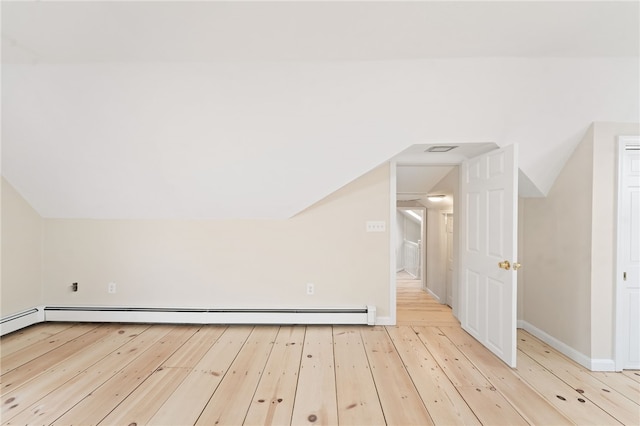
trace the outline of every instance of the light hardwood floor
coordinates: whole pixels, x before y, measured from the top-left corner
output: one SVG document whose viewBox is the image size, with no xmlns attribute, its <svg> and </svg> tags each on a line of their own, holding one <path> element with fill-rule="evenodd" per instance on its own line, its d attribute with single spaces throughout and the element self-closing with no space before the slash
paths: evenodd
<svg viewBox="0 0 640 426">
<path fill-rule="evenodd" d="M 640 423 L 640 373 L 591 373 L 526 333 L 519 333 L 518 369 L 509 369 L 464 332 L 448 309 L 427 299 L 424 311 L 417 308 L 415 299 L 427 296 L 411 283 L 399 287 L 399 316 L 404 324 L 395 327 L 337 326 L 196 326 L 46 323 L 4 336 L 0 341 L 2 424 L 111 425 L 241 425 L 285 424 L 398 425 L 461 424 L 512 425 L 527 424 L 636 425 Z"/>
</svg>

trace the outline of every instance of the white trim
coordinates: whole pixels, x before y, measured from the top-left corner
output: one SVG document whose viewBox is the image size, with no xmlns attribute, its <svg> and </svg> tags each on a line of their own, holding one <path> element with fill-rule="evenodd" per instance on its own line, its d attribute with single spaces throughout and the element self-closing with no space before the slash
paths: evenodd
<svg viewBox="0 0 640 426">
<path fill-rule="evenodd" d="M 0 319 L 0 336 L 13 332 L 44 321 L 44 314 L 43 307 L 38 306 Z"/>
<path fill-rule="evenodd" d="M 615 365 L 613 359 L 593 359 L 573 348 L 563 342 L 541 330 L 524 320 L 518 320 L 518 328 L 523 329 L 535 337 L 539 339 L 564 355 L 591 371 L 614 371 Z"/>
<path fill-rule="evenodd" d="M 615 371 L 615 363 L 613 359 L 591 359 L 590 371 L 599 372 L 611 372 Z"/>
<path fill-rule="evenodd" d="M 615 371 L 621 371 L 624 367 L 625 337 L 622 331 L 624 319 L 623 312 L 620 308 L 624 302 L 624 296 L 622 278 L 621 278 L 623 269 L 622 260 L 619 254 L 622 252 L 622 246 L 623 237 L 621 234 L 622 230 L 619 225 L 622 221 L 622 210 L 621 205 L 623 197 L 623 168 L 622 166 L 626 148 L 631 145 L 640 145 L 640 136 L 618 136 L 618 143 L 617 168 L 616 184 L 617 188 L 616 208 L 616 240 L 614 258 L 615 256 L 615 268 L 613 280 L 615 288 L 614 313 L 614 367 Z"/>
<path fill-rule="evenodd" d="M 376 311 L 377 311 L 375 306 L 367 306 L 367 325 L 375 325 L 376 321 Z"/>
<path fill-rule="evenodd" d="M 438 303 L 443 304 L 445 304 L 444 303 L 439 296 L 436 295 L 431 289 L 427 288 L 426 289 L 427 293 L 431 295 Z"/>
<path fill-rule="evenodd" d="M 389 193 L 390 199 L 389 206 L 390 210 L 389 223 L 389 253 L 390 263 L 389 286 L 389 316 L 385 318 L 384 324 L 381 322 L 382 318 L 376 319 L 376 324 L 389 325 L 395 325 L 397 312 L 396 299 L 397 278 L 396 265 L 396 226 L 397 205 L 396 198 L 396 170 L 397 166 L 396 161 L 389 161 Z"/>
<path fill-rule="evenodd" d="M 396 325 L 396 321 L 389 316 L 385 316 L 387 317 L 378 317 L 376 320 L 375 325 L 379 325 L 390 326 Z"/>
</svg>

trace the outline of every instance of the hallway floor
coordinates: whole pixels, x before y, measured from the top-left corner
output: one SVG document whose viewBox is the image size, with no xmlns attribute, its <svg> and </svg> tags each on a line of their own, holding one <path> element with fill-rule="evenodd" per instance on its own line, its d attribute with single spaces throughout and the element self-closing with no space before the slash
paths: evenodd
<svg viewBox="0 0 640 426">
<path fill-rule="evenodd" d="M 450 307 L 439 303 L 428 293 L 421 288 L 421 280 L 413 278 L 410 274 L 403 271 L 398 273 L 397 278 L 397 290 L 396 294 L 397 300 L 397 325 L 410 325 L 449 326 L 458 326 L 459 322 L 453 315 Z"/>
</svg>

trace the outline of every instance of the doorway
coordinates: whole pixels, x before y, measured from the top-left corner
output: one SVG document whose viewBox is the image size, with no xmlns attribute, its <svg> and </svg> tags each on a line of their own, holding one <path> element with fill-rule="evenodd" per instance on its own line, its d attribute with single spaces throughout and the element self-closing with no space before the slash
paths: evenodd
<svg viewBox="0 0 640 426">
<path fill-rule="evenodd" d="M 458 258 L 458 234 L 459 222 L 457 218 L 458 212 L 453 204 L 458 202 L 458 167 L 463 161 L 494 150 L 499 147 L 494 143 L 489 142 L 475 143 L 470 142 L 461 144 L 442 145 L 417 144 L 409 147 L 391 159 L 392 174 L 390 224 L 396 224 L 397 207 L 419 207 L 427 209 L 425 221 L 429 220 L 430 209 L 442 210 L 451 214 L 453 220 L 448 223 L 451 228 L 451 253 L 446 256 L 451 262 L 452 269 L 446 285 L 447 293 L 442 303 L 451 306 L 454 315 L 458 317 Z M 393 235 L 390 240 L 392 259 L 390 294 L 391 304 L 391 323 L 395 323 L 397 306 L 397 254 L 397 236 Z M 438 202 L 428 200 L 428 195 L 446 195 Z M 427 257 L 429 250 L 427 242 L 429 232 L 427 228 L 423 250 Z M 424 274 L 428 275 L 429 263 L 425 256 Z M 395 225 L 391 227 L 393 234 L 397 233 Z M 424 287 L 429 288 L 428 276 Z M 446 271 L 451 267 L 445 267 Z"/>
<path fill-rule="evenodd" d="M 453 226 L 454 205 L 458 184 L 458 165 L 397 165 L 396 172 L 397 229 L 396 234 L 396 272 L 408 272 L 415 277 L 417 275 L 405 266 L 412 260 L 407 258 L 413 250 L 420 251 L 421 272 L 419 276 L 422 290 L 428 293 L 435 303 L 453 306 L 454 256 L 455 232 Z M 421 242 L 404 242 L 406 234 L 402 228 L 409 221 L 418 222 L 417 216 L 411 219 L 407 216 L 411 215 L 422 216 Z M 402 285 L 408 286 L 407 277 L 398 276 Z M 447 236 L 447 223 L 450 231 L 449 241 Z"/>
<path fill-rule="evenodd" d="M 640 190 L 640 137 L 620 137 L 619 142 L 618 181 L 617 255 L 616 280 L 616 351 L 615 362 L 617 371 L 625 369 L 640 369 Z"/>
<path fill-rule="evenodd" d="M 453 248 L 454 273 L 458 275 L 453 281 L 451 302 L 455 316 L 460 319 L 463 328 L 510 366 L 515 367 L 516 341 L 516 271 L 520 265 L 516 260 L 517 234 L 518 159 L 517 144 L 499 148 L 494 143 L 481 144 L 443 145 L 414 145 L 393 158 L 391 163 L 393 167 L 392 180 L 396 185 L 397 202 L 419 202 L 422 197 L 438 195 L 441 200 L 445 195 L 433 194 L 435 187 L 422 194 L 420 190 L 402 191 L 404 171 L 431 170 L 427 167 L 421 169 L 406 160 L 420 158 L 423 163 L 442 167 L 446 164 L 460 165 L 459 184 L 454 186 L 460 195 L 461 208 L 453 211 L 464 219 L 454 218 L 452 226 L 459 229 L 452 238 L 454 242 L 459 240 L 458 247 Z M 395 290 L 397 278 L 392 267 L 392 318 L 395 319 L 397 307 Z M 445 161 L 449 152 L 464 147 L 458 151 L 457 161 Z M 395 204 L 391 213 L 394 222 L 396 217 Z M 395 265 L 396 259 L 394 254 L 390 264 Z M 459 175 L 450 171 L 447 176 Z M 416 197 L 403 200 L 402 196 Z M 391 237 L 392 251 L 395 240 Z M 427 272 L 431 266 L 427 262 Z"/>
</svg>

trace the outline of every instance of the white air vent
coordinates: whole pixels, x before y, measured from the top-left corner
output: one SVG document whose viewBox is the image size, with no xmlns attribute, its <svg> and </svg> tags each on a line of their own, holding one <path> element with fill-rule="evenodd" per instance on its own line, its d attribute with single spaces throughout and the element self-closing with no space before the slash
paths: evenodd
<svg viewBox="0 0 640 426">
<path fill-rule="evenodd" d="M 425 152 L 429 152 L 442 153 L 450 151 L 458 147 L 459 146 L 445 145 L 434 145 L 425 150 Z"/>
</svg>

